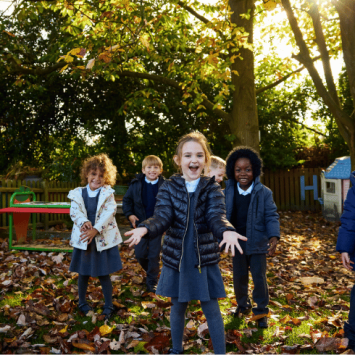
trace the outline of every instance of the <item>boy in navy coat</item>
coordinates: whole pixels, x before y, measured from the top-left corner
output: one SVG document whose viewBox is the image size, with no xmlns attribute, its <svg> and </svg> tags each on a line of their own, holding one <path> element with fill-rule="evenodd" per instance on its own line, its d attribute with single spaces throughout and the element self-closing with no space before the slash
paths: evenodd
<svg viewBox="0 0 355 355">
<path fill-rule="evenodd" d="M 344 210 L 341 219 L 341 226 L 339 230 L 336 250 L 340 252 L 343 264 L 346 269 L 353 271 L 355 256 L 355 171 L 351 173 L 350 179 L 352 186 L 349 190 L 344 205 Z M 355 285 L 352 289 L 350 297 L 350 307 L 348 321 L 344 325 L 344 336 L 349 339 L 348 349 L 349 348 L 355 351 Z"/>
<path fill-rule="evenodd" d="M 280 235 L 279 215 L 272 197 L 272 192 L 260 182 L 260 176 L 262 172 L 262 161 L 258 153 L 251 148 L 242 146 L 233 149 L 229 154 L 226 160 L 227 162 L 226 171 L 228 179 L 225 190 L 227 218 L 233 225 L 238 233 L 248 238 L 247 242 L 239 241 L 244 253 L 240 254 L 237 250 L 233 260 L 233 277 L 234 289 L 238 306 L 234 316 L 239 317 L 252 311 L 251 301 L 248 296 L 249 268 L 251 272 L 254 284 L 253 299 L 257 306 L 253 310 L 254 315 L 266 315 L 258 320 L 258 326 L 262 328 L 268 328 L 267 320 L 269 297 L 266 274 L 266 256 L 274 254 Z"/>
<path fill-rule="evenodd" d="M 135 228 L 143 221 L 153 216 L 156 200 L 156 196 L 160 187 L 163 183 L 164 179 L 161 175 L 163 167 L 163 163 L 159 157 L 153 155 L 149 155 L 142 161 L 142 174 L 138 174 L 132 181 L 123 199 L 122 209 L 124 214 L 131 223 L 132 227 Z M 139 263 L 146 272 L 147 276 L 146 281 L 148 292 L 155 292 L 156 287 L 158 280 L 161 245 L 162 235 L 157 238 L 151 239 L 147 238 L 143 238 L 141 242 L 135 246 L 135 254 Z"/>
</svg>

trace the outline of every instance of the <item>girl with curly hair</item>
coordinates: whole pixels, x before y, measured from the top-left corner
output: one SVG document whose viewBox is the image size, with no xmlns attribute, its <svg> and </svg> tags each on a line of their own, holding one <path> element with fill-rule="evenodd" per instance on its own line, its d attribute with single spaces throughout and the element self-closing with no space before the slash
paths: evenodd
<svg viewBox="0 0 355 355">
<path fill-rule="evenodd" d="M 117 171 L 110 158 L 105 153 L 85 159 L 81 171 L 81 182 L 84 187 L 79 187 L 69 192 L 68 197 L 71 201 L 70 216 L 74 223 L 70 243 L 74 247 L 69 271 L 79 273 L 78 281 L 79 295 L 79 308 L 85 315 L 92 309 L 85 300 L 89 277 L 98 277 L 100 281 L 105 300 L 103 312 L 105 319 L 109 319 L 114 311 L 112 300 L 112 286 L 110 274 L 122 268 L 118 245 L 122 240 L 115 218 L 117 206 L 114 197 L 114 190 L 110 187 L 115 184 Z"/>
<path fill-rule="evenodd" d="M 249 268 L 251 272 L 254 284 L 253 299 L 257 306 L 253 310 L 253 314 L 262 316 L 258 321 L 259 328 L 268 328 L 267 320 L 269 297 L 266 275 L 266 256 L 274 254 L 280 235 L 279 216 L 273 199 L 271 190 L 263 185 L 259 180 L 262 173 L 262 161 L 258 153 L 250 147 L 242 146 L 233 149 L 229 154 L 226 160 L 226 170 L 228 179 L 225 190 L 227 218 L 236 229 L 237 233 L 247 237 L 247 241 L 240 241 L 243 253 L 237 252 L 233 259 L 233 277 L 234 289 L 238 305 L 234 316 L 240 317 L 251 312 L 252 308 L 248 293 Z"/>
</svg>

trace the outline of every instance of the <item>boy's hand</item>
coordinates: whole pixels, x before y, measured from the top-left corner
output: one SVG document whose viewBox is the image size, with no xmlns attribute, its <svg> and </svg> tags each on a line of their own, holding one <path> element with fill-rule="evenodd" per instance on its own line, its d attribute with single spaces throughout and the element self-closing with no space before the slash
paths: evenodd
<svg viewBox="0 0 355 355">
<path fill-rule="evenodd" d="M 243 251 L 239 244 L 238 239 L 242 240 L 247 241 L 247 238 L 235 232 L 231 231 L 225 231 L 223 234 L 223 239 L 221 243 L 220 242 L 219 247 L 222 247 L 223 244 L 226 244 L 225 249 L 225 253 L 228 253 L 230 246 L 232 255 L 233 257 L 235 254 L 235 247 L 238 249 L 241 254 L 243 254 Z"/>
<path fill-rule="evenodd" d="M 126 236 L 132 236 L 123 243 L 130 243 L 129 246 L 130 247 L 134 246 L 132 245 L 138 245 L 141 240 L 141 239 L 148 231 L 146 227 L 142 227 L 129 231 L 124 234 Z"/>
<path fill-rule="evenodd" d="M 84 223 L 80 229 L 81 232 L 92 229 L 92 223 L 89 221 L 88 221 Z"/>
<path fill-rule="evenodd" d="M 276 250 L 277 245 L 278 241 L 278 238 L 277 237 L 273 237 L 269 239 L 269 245 L 268 254 L 269 256 L 273 256 Z"/>
<path fill-rule="evenodd" d="M 80 236 L 80 240 L 83 242 L 87 242 L 87 244 L 90 244 L 92 240 L 99 232 L 94 228 L 92 228 L 92 229 L 84 231 Z"/>
<path fill-rule="evenodd" d="M 354 262 L 350 260 L 349 254 L 347 252 L 343 252 L 342 254 L 341 252 L 341 256 L 343 265 L 347 270 L 352 271 L 353 271 L 353 266 L 350 264 L 354 264 Z"/>
<path fill-rule="evenodd" d="M 136 229 L 136 224 L 135 222 L 139 220 L 135 215 L 130 215 L 128 218 L 131 223 L 134 229 L 135 227 Z"/>
</svg>

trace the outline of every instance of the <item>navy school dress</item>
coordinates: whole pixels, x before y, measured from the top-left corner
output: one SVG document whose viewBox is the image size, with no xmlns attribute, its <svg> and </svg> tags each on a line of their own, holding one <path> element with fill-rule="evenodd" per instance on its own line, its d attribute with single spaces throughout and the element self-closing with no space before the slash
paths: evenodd
<svg viewBox="0 0 355 355">
<path fill-rule="evenodd" d="M 122 269 L 122 265 L 120 256 L 118 246 L 98 252 L 96 246 L 95 237 L 88 246 L 87 250 L 85 250 L 74 248 L 72 255 L 72 258 L 69 270 L 72 272 L 76 272 L 80 274 L 95 277 L 108 275 Z M 100 192 L 94 197 L 88 197 L 87 187 L 82 189 L 82 194 L 89 221 L 91 222 L 94 227 L 95 221 L 96 213 Z"/>
<path fill-rule="evenodd" d="M 218 264 L 208 265 L 201 268 L 201 274 L 196 266 L 198 263 L 198 258 L 194 244 L 195 233 L 194 222 L 194 193 L 189 193 L 190 201 L 190 209 L 188 227 L 185 237 L 183 247 L 183 256 L 182 258 L 180 272 L 167 266 L 163 265 L 161 274 L 156 292 L 156 294 L 166 297 L 171 297 L 178 298 L 178 302 L 187 302 L 192 300 L 209 301 L 213 299 L 226 297 L 223 281 Z"/>
</svg>

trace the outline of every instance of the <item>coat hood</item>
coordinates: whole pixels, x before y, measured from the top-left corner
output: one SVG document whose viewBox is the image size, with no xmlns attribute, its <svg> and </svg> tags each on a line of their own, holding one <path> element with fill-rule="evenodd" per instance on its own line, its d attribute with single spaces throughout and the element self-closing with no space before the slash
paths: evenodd
<svg viewBox="0 0 355 355">
<path fill-rule="evenodd" d="M 355 171 L 353 171 L 350 176 L 350 179 L 352 186 L 355 186 Z"/>
</svg>

